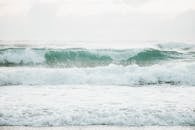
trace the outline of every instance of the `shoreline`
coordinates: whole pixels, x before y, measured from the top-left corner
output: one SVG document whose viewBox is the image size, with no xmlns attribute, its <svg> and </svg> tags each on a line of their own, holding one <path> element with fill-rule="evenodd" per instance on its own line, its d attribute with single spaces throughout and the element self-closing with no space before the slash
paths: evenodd
<svg viewBox="0 0 195 130">
<path fill-rule="evenodd" d="M 36 127 L 20 126 L 0 126 L 0 130 L 195 130 L 195 126 L 144 126 L 140 127 L 126 126 L 107 126 L 95 125 L 93 126 L 71 126 L 55 127 Z"/>
</svg>

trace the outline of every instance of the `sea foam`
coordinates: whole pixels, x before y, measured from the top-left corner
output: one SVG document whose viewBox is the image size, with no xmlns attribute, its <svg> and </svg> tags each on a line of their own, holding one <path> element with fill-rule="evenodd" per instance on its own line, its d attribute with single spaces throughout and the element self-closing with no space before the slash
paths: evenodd
<svg viewBox="0 0 195 130">
<path fill-rule="evenodd" d="M 184 85 L 190 85 L 195 86 L 195 64 L 190 62 L 188 63 L 173 63 L 160 65 L 156 65 L 141 67 L 137 65 L 133 65 L 124 67 L 125 66 L 112 65 L 104 67 L 86 68 L 38 68 L 20 67 L 0 68 L 0 86 L 7 85 L 50 85 L 73 84 L 89 84 L 94 85 L 92 84 L 99 85 L 126 85 L 130 86 L 135 85 L 146 85 L 161 84 Z"/>
<path fill-rule="evenodd" d="M 14 86 L 0 87 L 0 125 L 35 126 L 55 126 L 78 125 L 112 125 L 135 126 L 174 126 L 195 126 L 195 114 L 194 110 L 195 102 L 195 88 L 187 86 L 179 87 L 162 87 L 156 86 L 150 87 L 140 87 L 136 88 L 127 86 L 98 86 L 78 85 L 47 86 Z"/>
</svg>

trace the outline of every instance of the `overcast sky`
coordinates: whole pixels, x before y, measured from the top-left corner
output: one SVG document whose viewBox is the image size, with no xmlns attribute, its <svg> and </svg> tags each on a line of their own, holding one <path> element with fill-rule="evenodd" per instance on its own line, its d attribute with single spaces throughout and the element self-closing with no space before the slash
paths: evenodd
<svg viewBox="0 0 195 130">
<path fill-rule="evenodd" d="M 195 42 L 195 0 L 0 0 L 0 39 L 3 40 L 63 40 L 78 41 L 115 40 L 130 40 L 145 41 L 149 40 L 168 41 Z"/>
</svg>

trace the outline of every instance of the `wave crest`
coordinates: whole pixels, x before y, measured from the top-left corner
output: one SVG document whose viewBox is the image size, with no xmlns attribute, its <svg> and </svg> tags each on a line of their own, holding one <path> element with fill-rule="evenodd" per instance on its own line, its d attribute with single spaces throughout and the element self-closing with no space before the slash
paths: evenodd
<svg viewBox="0 0 195 130">
<path fill-rule="evenodd" d="M 179 52 L 175 51 L 169 51 L 154 49 L 136 49 L 120 50 L 98 49 L 96 50 L 80 49 L 35 49 L 15 48 L 9 48 L 11 49 L 6 49 L 0 50 L 0 66 L 34 66 L 39 65 L 53 67 L 87 67 L 106 66 L 111 64 L 122 65 L 129 65 L 134 64 L 141 65 L 141 66 L 153 64 L 157 64 L 160 62 L 169 61 L 179 59 L 184 59 L 186 58 L 184 53 Z"/>
</svg>

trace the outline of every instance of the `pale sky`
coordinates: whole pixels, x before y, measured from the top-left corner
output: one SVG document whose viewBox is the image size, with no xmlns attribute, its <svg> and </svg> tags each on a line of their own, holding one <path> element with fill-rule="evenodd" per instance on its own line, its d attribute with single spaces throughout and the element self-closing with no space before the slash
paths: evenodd
<svg viewBox="0 0 195 130">
<path fill-rule="evenodd" d="M 149 40 L 166 41 L 195 42 L 195 0 L 0 0 L 0 40 L 56 40 L 85 41 L 108 40 L 130 40 L 145 41 Z"/>
</svg>

